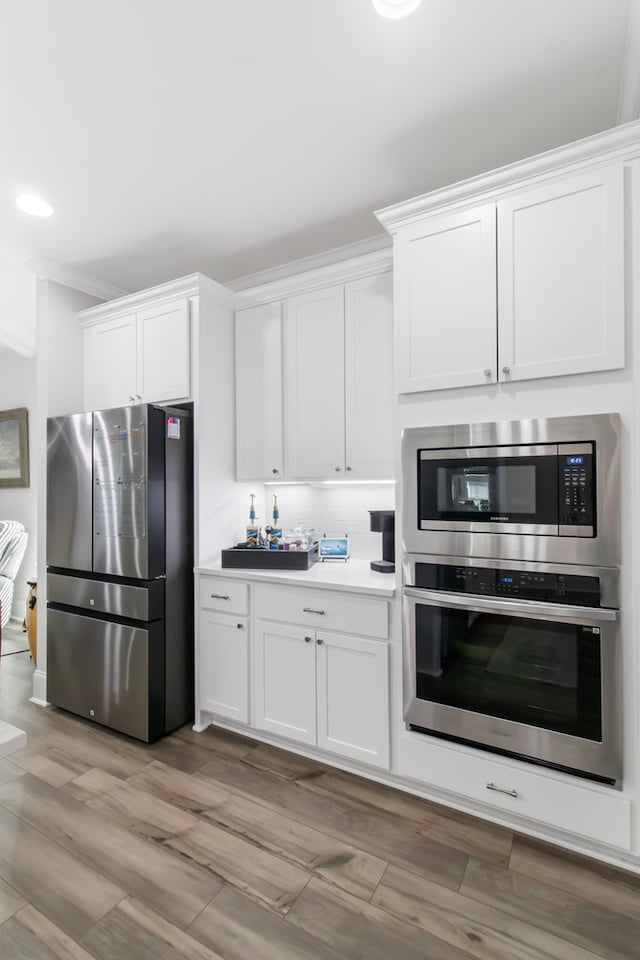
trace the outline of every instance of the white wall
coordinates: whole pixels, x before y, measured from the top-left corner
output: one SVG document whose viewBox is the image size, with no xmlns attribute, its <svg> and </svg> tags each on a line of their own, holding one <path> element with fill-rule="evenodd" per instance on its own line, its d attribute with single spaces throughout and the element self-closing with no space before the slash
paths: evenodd
<svg viewBox="0 0 640 960">
<path fill-rule="evenodd" d="M 264 514 L 258 518 L 262 526 L 271 523 L 273 495 L 277 495 L 281 527 L 284 533 L 300 523 L 315 530 L 316 535 L 339 536 L 349 535 L 351 556 L 360 559 L 380 559 L 382 555 L 382 533 L 371 533 L 369 510 L 394 510 L 395 490 L 394 484 L 361 484 L 329 485 L 292 484 L 274 485 L 264 486 Z M 248 520 L 248 499 L 246 512 Z"/>
<path fill-rule="evenodd" d="M 35 579 L 37 568 L 37 488 L 39 471 L 35 456 L 34 429 L 36 414 L 36 358 L 27 358 L 11 350 L 0 350 L 0 410 L 27 407 L 29 420 L 29 439 L 30 485 L 25 488 L 0 488 L 0 519 L 14 520 L 23 523 L 29 535 L 29 539 L 24 559 L 15 582 L 12 616 L 22 621 L 24 617 L 27 592 L 27 579 Z"/>
</svg>

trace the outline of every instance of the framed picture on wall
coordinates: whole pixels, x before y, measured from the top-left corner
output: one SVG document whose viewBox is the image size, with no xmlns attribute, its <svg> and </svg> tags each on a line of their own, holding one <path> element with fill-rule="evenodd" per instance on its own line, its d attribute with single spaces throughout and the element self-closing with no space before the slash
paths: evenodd
<svg viewBox="0 0 640 960">
<path fill-rule="evenodd" d="M 28 408 L 18 408 L 16 409 L 0 411 L 0 488 L 13 487 L 29 487 Z"/>
</svg>

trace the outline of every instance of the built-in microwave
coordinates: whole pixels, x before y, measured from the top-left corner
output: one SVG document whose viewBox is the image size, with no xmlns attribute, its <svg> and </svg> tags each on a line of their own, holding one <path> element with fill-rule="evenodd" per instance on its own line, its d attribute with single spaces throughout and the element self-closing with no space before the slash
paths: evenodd
<svg viewBox="0 0 640 960">
<path fill-rule="evenodd" d="M 403 553 L 440 553 L 456 556 L 474 556 L 617 566 L 619 562 L 619 417 L 612 415 L 459 425 L 454 427 L 409 428 L 403 432 Z"/>
</svg>

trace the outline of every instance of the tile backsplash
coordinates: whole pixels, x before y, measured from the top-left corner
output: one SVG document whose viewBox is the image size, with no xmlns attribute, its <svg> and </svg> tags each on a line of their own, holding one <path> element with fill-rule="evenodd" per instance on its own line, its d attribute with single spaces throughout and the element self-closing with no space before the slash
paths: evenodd
<svg viewBox="0 0 640 960">
<path fill-rule="evenodd" d="M 284 534 L 298 524 L 313 528 L 318 536 L 325 534 L 329 536 L 349 536 L 351 557 L 370 560 L 381 557 L 382 546 L 380 533 L 371 532 L 369 510 L 386 510 L 395 509 L 395 488 L 393 484 L 330 485 L 326 486 L 302 484 L 298 485 L 270 485 L 265 488 L 263 524 L 268 523 L 272 512 L 273 494 L 277 495 L 280 514 L 280 524 Z"/>
</svg>

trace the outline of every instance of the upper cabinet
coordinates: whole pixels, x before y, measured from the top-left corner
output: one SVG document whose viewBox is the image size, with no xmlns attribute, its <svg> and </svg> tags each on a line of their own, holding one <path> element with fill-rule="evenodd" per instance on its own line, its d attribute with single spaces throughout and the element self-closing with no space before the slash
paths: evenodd
<svg viewBox="0 0 640 960">
<path fill-rule="evenodd" d="M 396 225 L 396 332 L 397 386 L 400 393 L 617 369 L 624 366 L 624 173 L 621 163 L 583 174 L 521 185 L 485 204 L 464 203 L 464 207 L 438 216 L 436 208 L 423 217 L 412 216 Z"/>
<path fill-rule="evenodd" d="M 282 305 L 278 302 L 249 308 L 236 312 L 235 324 L 236 414 L 236 475 L 238 480 L 277 480 L 283 476 L 283 394 L 282 367 Z"/>
<path fill-rule="evenodd" d="M 310 291 L 284 300 L 244 309 L 236 312 L 236 474 L 238 480 L 299 480 L 392 478 L 394 474 L 393 423 L 393 274 L 389 271 Z"/>
<path fill-rule="evenodd" d="M 140 402 L 172 402 L 191 398 L 190 372 L 191 356 L 189 303 L 187 298 L 142 305 L 133 312 L 109 317 L 107 308 L 100 308 L 103 315 L 86 323 L 84 335 L 85 389 L 85 405 L 87 409 L 100 409 Z"/>
</svg>

